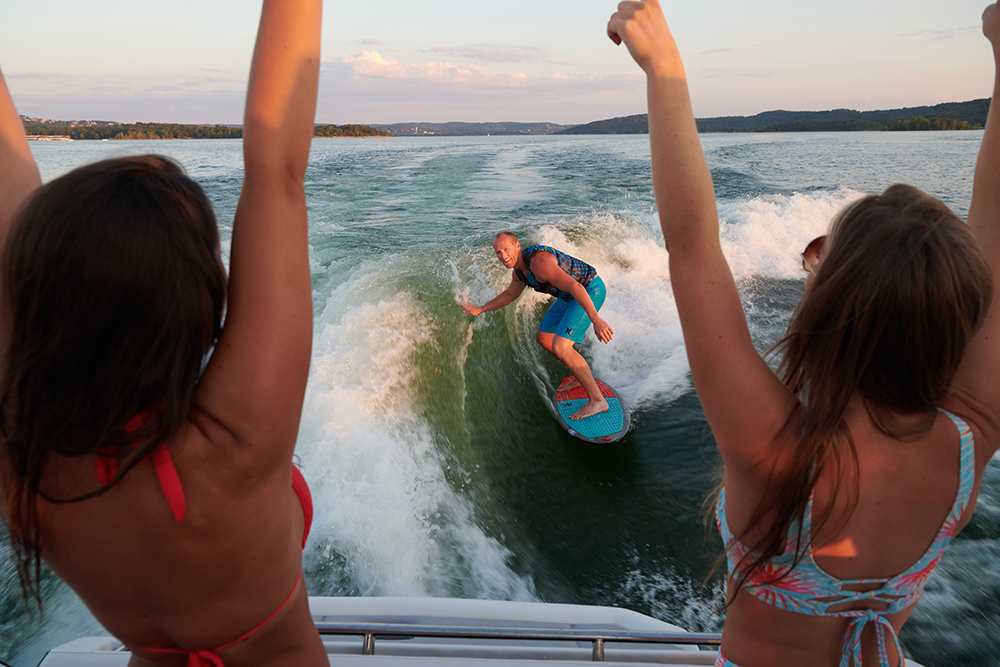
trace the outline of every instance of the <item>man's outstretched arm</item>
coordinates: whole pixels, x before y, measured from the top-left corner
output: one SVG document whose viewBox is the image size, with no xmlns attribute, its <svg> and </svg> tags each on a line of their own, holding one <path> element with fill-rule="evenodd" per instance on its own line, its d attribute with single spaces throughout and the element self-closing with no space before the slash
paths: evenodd
<svg viewBox="0 0 1000 667">
<path fill-rule="evenodd" d="M 496 297 L 482 306 L 476 306 L 470 302 L 462 301 L 457 301 L 458 305 L 463 308 L 465 314 L 476 316 L 482 313 L 500 309 L 510 304 L 520 296 L 524 289 L 525 285 L 515 277 L 512 276 L 511 283 L 509 287 Z"/>
</svg>

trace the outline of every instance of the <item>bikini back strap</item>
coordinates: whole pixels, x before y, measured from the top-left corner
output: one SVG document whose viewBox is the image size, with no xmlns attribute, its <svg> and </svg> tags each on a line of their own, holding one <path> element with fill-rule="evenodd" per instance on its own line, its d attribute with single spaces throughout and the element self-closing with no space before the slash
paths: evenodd
<svg viewBox="0 0 1000 667">
<path fill-rule="evenodd" d="M 282 603 L 265 619 L 252 629 L 235 639 L 213 649 L 205 649 L 189 650 L 173 648 L 147 647 L 142 650 L 151 652 L 169 654 L 183 654 L 188 656 L 186 667 L 224 667 L 224 663 L 216 653 L 240 642 L 250 637 L 262 628 L 276 616 L 287 604 L 295 592 L 302 577 L 301 569 L 291 590 Z"/>
</svg>

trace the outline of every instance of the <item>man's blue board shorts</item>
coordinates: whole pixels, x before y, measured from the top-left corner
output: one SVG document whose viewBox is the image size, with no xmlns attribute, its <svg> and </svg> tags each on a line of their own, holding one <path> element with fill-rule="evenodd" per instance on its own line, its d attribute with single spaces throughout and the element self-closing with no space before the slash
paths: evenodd
<svg viewBox="0 0 1000 667">
<path fill-rule="evenodd" d="M 574 300 L 565 301 L 557 298 L 546 313 L 539 327 L 538 331 L 542 333 L 549 333 L 572 340 L 577 343 L 582 343 L 586 332 L 593 323 L 582 306 Z M 606 296 L 605 284 L 600 276 L 596 276 L 587 287 L 587 292 L 593 302 L 595 309 L 599 311 L 605 300 Z"/>
</svg>

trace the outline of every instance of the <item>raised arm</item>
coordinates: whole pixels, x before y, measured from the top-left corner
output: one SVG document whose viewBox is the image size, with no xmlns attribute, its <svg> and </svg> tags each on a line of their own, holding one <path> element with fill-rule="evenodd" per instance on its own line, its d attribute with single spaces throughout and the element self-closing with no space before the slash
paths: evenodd
<svg viewBox="0 0 1000 667">
<path fill-rule="evenodd" d="M 694 384 L 726 464 L 754 465 L 763 454 L 761 446 L 768 444 L 780 430 L 795 402 L 767 366 L 753 346 L 734 279 L 722 252 L 713 185 L 697 133 L 681 57 L 657 0 L 622 2 L 608 24 L 608 35 L 616 44 L 624 43 L 647 77 L 648 116 L 654 189 L 664 239 L 669 255 L 671 283 L 681 321 Z"/>
<path fill-rule="evenodd" d="M 1000 104 L 991 104 L 976 166 L 972 198 L 968 219 L 970 226 L 988 255 L 1000 252 L 1000 186 L 1000 122 Z M 982 17 L 984 34 L 991 42 L 995 64 L 1000 70 L 1000 12 L 996 4 L 991 4 L 985 10 Z M 1000 78 L 995 73 L 993 95 L 994 101 L 1000 89 Z"/>
<path fill-rule="evenodd" d="M 312 328 L 311 285 L 308 257 L 306 200 L 303 186 L 313 132 L 320 57 L 321 0 L 265 0 L 250 72 L 243 131 L 245 176 L 233 227 L 228 305 L 224 330 L 196 396 L 197 406 L 225 427 L 240 442 L 262 446 L 279 458 L 288 458 L 295 441 L 310 361 Z"/>
<path fill-rule="evenodd" d="M 13 102 L 2 73 L 0 71 L 0 250 L 4 246 L 14 215 L 25 200 L 41 183 L 39 172 L 29 148 L 23 125 Z"/>
<path fill-rule="evenodd" d="M 983 468 L 1000 443 L 1000 384 L 996 381 L 1000 370 L 1000 105 L 997 101 L 1000 90 L 1000 36 L 1000 12 L 996 4 L 990 4 L 983 14 L 983 33 L 991 41 L 996 68 L 992 100 L 975 170 L 972 199 L 968 217 L 969 227 L 983 249 L 991 267 L 994 279 L 994 297 L 986 321 L 966 352 L 962 364 L 953 384 L 953 396 L 962 404 L 952 409 L 969 412 L 986 437 L 977 442 L 977 456 Z"/>
</svg>

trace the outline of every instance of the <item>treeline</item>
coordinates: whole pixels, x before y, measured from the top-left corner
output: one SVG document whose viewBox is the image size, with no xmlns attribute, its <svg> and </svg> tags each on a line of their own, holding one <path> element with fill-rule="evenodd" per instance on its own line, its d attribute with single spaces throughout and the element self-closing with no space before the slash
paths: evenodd
<svg viewBox="0 0 1000 667">
<path fill-rule="evenodd" d="M 985 98 L 960 103 L 947 103 L 926 107 L 915 107 L 891 110 L 863 111 L 840 109 L 825 111 L 791 111 L 779 110 L 763 112 L 752 116 L 738 116 L 695 119 L 700 133 L 723 132 L 801 132 L 947 130 L 979 129 L 984 126 L 991 99 Z M 565 130 L 561 134 L 648 134 L 648 122 L 646 114 L 597 121 Z"/>
<path fill-rule="evenodd" d="M 25 122 L 25 130 L 27 135 L 47 136 L 60 135 L 67 136 L 74 140 L 149 140 L 172 139 L 238 139 L 242 137 L 242 128 L 222 125 L 211 126 L 153 123 L 111 124 L 88 126 L 72 126 L 64 124 L 39 123 Z M 342 137 L 393 136 L 392 134 L 364 125 L 324 125 L 316 126 L 315 137 Z"/>
<path fill-rule="evenodd" d="M 699 132 L 793 132 L 816 131 L 876 131 L 918 129 L 939 129 L 934 127 L 921 128 L 921 123 L 910 123 L 918 118 L 955 120 L 957 124 L 940 123 L 940 129 L 970 129 L 984 126 L 990 103 L 989 97 L 965 102 L 940 104 L 932 106 L 906 108 L 889 110 L 859 111 L 848 109 L 838 109 L 817 112 L 774 110 L 747 117 L 724 117 L 697 119 Z M 899 127 L 894 126 L 898 120 L 904 123 Z M 962 126 L 961 120 L 968 124 Z"/>
<path fill-rule="evenodd" d="M 777 124 L 745 130 L 755 132 L 844 132 L 877 131 L 960 130 L 973 130 L 982 129 L 982 124 L 947 118 L 937 118 L 927 119 L 920 115 L 914 118 L 891 121 L 885 120 L 867 120 L 863 119 L 824 121 L 803 121 Z"/>
<path fill-rule="evenodd" d="M 870 131 L 883 131 L 888 129 L 888 123 L 884 121 L 855 119 L 851 120 L 801 121 L 781 123 L 745 130 L 753 132 L 847 132 Z"/>
<path fill-rule="evenodd" d="M 314 136 L 317 137 L 369 137 L 373 136 L 384 137 L 391 137 L 395 136 L 391 132 L 383 131 L 367 125 L 350 124 L 341 126 L 333 125 L 320 125 L 316 126 Z"/>
<path fill-rule="evenodd" d="M 25 130 L 28 135 L 38 135 L 42 136 L 63 135 L 75 140 L 133 140 L 156 139 L 200 139 L 241 138 L 242 128 L 220 125 L 208 126 L 154 123 L 112 124 L 93 126 L 75 126 L 32 123 L 26 121 Z"/>
<path fill-rule="evenodd" d="M 944 118 L 934 118 L 928 119 L 921 116 L 912 119 L 896 121 L 892 126 L 886 129 L 893 131 L 916 131 L 939 130 L 976 130 L 981 129 L 983 124 Z"/>
<path fill-rule="evenodd" d="M 557 134 L 648 134 L 648 121 L 646 113 L 624 117 L 618 117 L 610 119 L 592 122 L 587 124 L 573 127 L 557 132 Z"/>
</svg>

